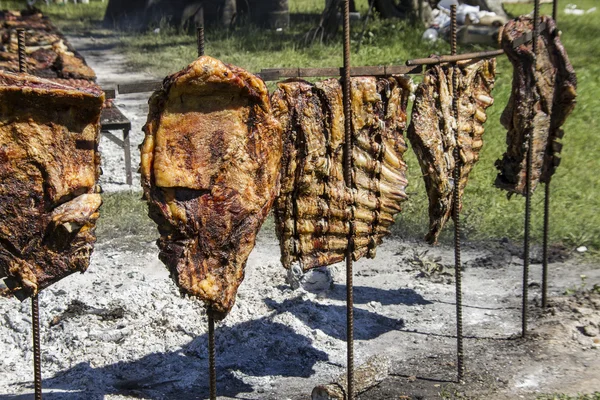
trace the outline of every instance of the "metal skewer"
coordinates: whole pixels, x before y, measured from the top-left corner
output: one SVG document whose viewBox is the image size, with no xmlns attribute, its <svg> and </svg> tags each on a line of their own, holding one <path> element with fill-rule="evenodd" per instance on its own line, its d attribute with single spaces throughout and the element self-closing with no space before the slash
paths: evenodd
<svg viewBox="0 0 600 400">
<path fill-rule="evenodd" d="M 34 380 L 35 400 L 42 400 L 42 387 L 41 364 L 40 326 L 39 319 L 39 303 L 38 294 L 36 293 L 31 297 L 32 323 L 33 348 L 34 354 Z M 26 62 L 25 39 L 25 30 L 21 28 L 17 29 L 18 49 L 18 53 L 19 73 L 27 73 Z"/>
<path fill-rule="evenodd" d="M 208 342 L 209 364 L 209 396 L 210 400 L 216 400 L 217 396 L 216 383 L 216 372 L 215 339 L 215 326 L 214 313 L 210 307 L 207 309 L 208 323 Z M 197 27 L 197 48 L 199 57 L 204 55 L 205 49 L 204 27 L 201 25 Z"/>
<path fill-rule="evenodd" d="M 524 337 L 527 335 L 527 320 L 528 312 L 527 308 L 528 296 L 528 284 L 530 260 L 530 236 L 531 214 L 531 200 L 532 156 L 533 136 L 531 133 L 528 138 L 528 145 L 526 161 L 526 192 L 525 215 L 524 238 L 524 264 L 523 273 L 522 326 L 521 336 Z M 534 5 L 533 38 L 532 46 L 534 62 L 534 81 L 537 87 L 536 69 L 537 71 L 537 42 L 539 34 L 539 0 L 535 0 Z"/>
<path fill-rule="evenodd" d="M 550 176 L 545 184 L 544 203 L 543 248 L 542 280 L 542 308 L 547 308 L 548 275 L 548 247 L 549 225 L 550 203 L 550 191 L 551 177 Z M 557 14 L 557 6 L 558 0 L 553 0 L 553 11 L 552 16 L 554 21 L 556 22 Z"/>
<path fill-rule="evenodd" d="M 452 89 L 453 95 L 453 112 L 456 123 L 455 139 L 454 158 L 455 165 L 453 172 L 454 187 L 453 194 L 453 205 L 452 214 L 454 222 L 454 240 L 455 262 L 455 278 L 456 312 L 457 348 L 457 382 L 461 382 L 464 375 L 463 327 L 462 306 L 462 284 L 460 222 L 460 184 L 462 161 L 460 156 L 458 124 L 458 119 L 459 115 L 458 110 L 459 97 L 458 76 L 460 72 L 459 68 L 454 64 L 453 69 Z M 451 54 L 456 56 L 457 48 L 457 22 L 456 17 L 457 9 L 457 5 L 451 5 Z"/>
<path fill-rule="evenodd" d="M 39 303 L 38 294 L 36 293 L 31 298 L 32 322 L 32 329 L 34 360 L 34 380 L 35 400 L 42 400 L 42 386 L 41 363 L 40 327 L 39 316 Z M 18 51 L 18 55 L 19 73 L 27 73 L 26 61 L 25 38 L 25 31 L 22 27 L 17 29 Z"/>
<path fill-rule="evenodd" d="M 351 103 L 350 58 L 350 24 L 349 11 L 350 0 L 344 0 L 343 21 L 343 32 L 344 36 L 343 51 L 344 58 L 343 71 L 343 100 L 345 123 L 344 162 L 344 179 L 347 187 L 352 187 L 352 116 Z M 353 263 L 352 256 L 354 244 L 353 233 L 354 235 L 354 223 L 352 215 L 348 237 L 348 245 L 346 253 L 347 324 L 347 400 L 354 400 L 354 326 L 353 303 Z"/>
</svg>

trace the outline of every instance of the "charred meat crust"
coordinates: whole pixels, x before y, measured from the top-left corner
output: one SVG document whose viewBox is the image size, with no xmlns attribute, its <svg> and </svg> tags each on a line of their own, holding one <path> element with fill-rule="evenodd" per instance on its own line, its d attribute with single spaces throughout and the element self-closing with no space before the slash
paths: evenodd
<svg viewBox="0 0 600 400">
<path fill-rule="evenodd" d="M 101 201 L 96 191 L 96 183 L 100 173 L 100 161 L 97 149 L 100 129 L 99 119 L 104 97 L 101 91 L 83 91 L 27 75 L 0 72 L 0 277 L 4 278 L 10 293 L 22 299 L 36 293 L 73 272 L 86 270 L 95 239 L 95 225 Z"/>
<path fill-rule="evenodd" d="M 331 79 L 313 84 L 300 80 L 290 80 L 279 83 L 277 91 L 272 96 L 275 114 L 282 124 L 284 148 L 282 162 L 281 191 L 275 203 L 276 232 L 280 241 L 282 264 L 287 268 L 298 261 L 305 270 L 338 262 L 344 260 L 351 219 L 355 220 L 353 260 L 365 256 L 374 257 L 376 247 L 389 232 L 388 228 L 401 208 L 400 203 L 406 199 L 406 165 L 403 161 L 403 154 L 406 149 L 403 133 L 406 128 L 406 107 L 411 88 L 411 81 L 402 75 L 388 78 L 358 77 L 352 79 L 353 136 L 353 154 L 352 187 L 345 186 L 343 165 L 344 120 L 341 83 L 337 80 Z"/>
<path fill-rule="evenodd" d="M 507 105 L 501 116 L 501 123 L 507 130 L 507 149 L 502 159 L 495 162 L 499 172 L 495 184 L 498 188 L 507 190 L 510 195 L 514 193 L 525 195 L 526 158 L 528 146 L 528 136 L 533 135 L 531 191 L 535 190 L 539 181 L 548 183 L 560 162 L 561 139 L 563 135 L 561 127 L 575 106 L 576 90 L 577 83 L 575 73 L 559 37 L 555 22 L 547 16 L 541 16 L 546 28 L 540 33 L 538 41 L 537 71 L 534 71 L 534 56 L 531 42 L 513 48 L 514 41 L 533 29 L 532 17 L 523 16 L 508 22 L 502 30 L 501 44 L 513 66 L 513 80 L 511 96 Z"/>
<path fill-rule="evenodd" d="M 160 250 L 160 259 L 165 263 L 182 292 L 201 298 L 218 318 L 224 317 L 234 304 L 238 286 L 242 283 L 247 257 L 254 246 L 256 235 L 269 211 L 278 188 L 279 163 L 281 156 L 281 126 L 273 117 L 266 87 L 260 79 L 239 68 L 225 64 L 204 55 L 181 71 L 165 79 L 162 88 L 151 96 L 148 121 L 144 128 L 145 138 L 142 148 L 141 172 L 144 196 L 149 206 L 149 215 L 157 224 L 161 236 L 157 243 Z"/>
<path fill-rule="evenodd" d="M 483 145 L 483 124 L 486 120 L 485 110 L 494 103 L 491 94 L 495 77 L 495 59 L 475 61 L 468 60 L 458 63 L 458 96 L 453 96 L 458 102 L 458 122 L 453 115 L 452 81 L 455 69 L 447 65 L 439 65 L 431 67 L 426 71 L 424 79 L 417 89 L 411 120 L 407 136 L 411 143 L 421 167 L 429 200 L 429 211 L 430 225 L 426 240 L 431 243 L 436 243 L 445 224 L 450 217 L 454 206 L 453 201 L 454 180 L 452 175 L 455 167 L 454 150 L 458 144 L 462 164 L 459 189 L 459 196 L 462 197 L 471 170 L 479 158 L 479 153 Z M 458 128 L 458 142 L 454 136 Z"/>
</svg>

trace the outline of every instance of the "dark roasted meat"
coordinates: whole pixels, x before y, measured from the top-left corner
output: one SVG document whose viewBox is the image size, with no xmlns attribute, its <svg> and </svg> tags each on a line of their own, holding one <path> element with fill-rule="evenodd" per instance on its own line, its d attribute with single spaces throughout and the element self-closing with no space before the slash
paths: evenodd
<svg viewBox="0 0 600 400">
<path fill-rule="evenodd" d="M 100 128 L 99 119 L 104 97 L 102 92 L 90 89 L 81 90 L 26 75 L 0 72 L 0 278 L 4 278 L 10 292 L 24 298 L 77 271 L 83 272 L 87 269 L 95 238 L 94 231 L 101 199 L 95 191 L 100 169 L 97 148 Z"/>
<path fill-rule="evenodd" d="M 353 154 L 352 187 L 345 186 L 343 170 L 344 120 L 341 85 L 338 80 L 330 79 L 313 85 L 304 81 L 289 81 L 280 83 L 278 89 L 272 96 L 274 111 L 284 128 L 284 154 L 282 160 L 281 192 L 275 206 L 276 231 L 280 240 L 283 264 L 287 269 L 296 261 L 305 270 L 342 261 L 345 257 L 351 220 L 354 212 L 355 227 L 353 260 L 365 256 L 374 257 L 376 247 L 389 232 L 388 228 L 394 222 L 394 215 L 400 211 L 400 203 L 406 199 L 406 165 L 403 161 L 403 154 L 406 148 L 402 134 L 406 127 L 406 107 L 411 88 L 409 79 L 399 76 L 379 80 L 371 77 L 352 78 L 353 140 Z"/>
<path fill-rule="evenodd" d="M 141 168 L 144 197 L 148 201 L 150 217 L 157 223 L 161 237 L 158 241 L 160 259 L 166 264 L 182 292 L 200 297 L 218 317 L 224 317 L 234 304 L 237 290 L 243 279 L 245 264 L 255 242 L 256 235 L 268 213 L 276 194 L 281 155 L 281 126 L 273 117 L 266 87 L 260 79 L 237 67 L 228 65 L 204 55 L 178 73 L 166 78 L 161 89 L 151 97 L 148 121 L 144 129 L 146 135 L 141 151 Z"/>
<path fill-rule="evenodd" d="M 499 172 L 495 185 L 512 193 L 525 194 L 526 176 L 526 158 L 528 147 L 528 136 L 533 136 L 531 190 L 534 191 L 539 181 L 548 182 L 559 164 L 561 147 L 560 139 L 563 135 L 562 125 L 575 106 L 576 90 L 576 77 L 560 39 L 554 20 L 544 15 L 540 21 L 546 25 L 540 33 L 538 41 L 537 69 L 534 73 L 534 59 L 531 41 L 514 48 L 514 41 L 533 29 L 533 19 L 527 15 L 508 22 L 502 31 L 501 41 L 502 46 L 513 65 L 513 82 L 511 96 L 500 121 L 507 130 L 507 150 L 502 159 L 495 162 Z"/>
<path fill-rule="evenodd" d="M 472 167 L 479 158 L 479 153 L 482 146 L 483 124 L 486 120 L 485 109 L 494 103 L 491 94 L 495 77 L 495 60 L 467 61 L 458 64 L 458 95 L 453 97 L 452 80 L 455 69 L 449 65 L 429 67 L 423 81 L 418 87 L 410 125 L 407 135 L 415 151 L 422 170 L 429 201 L 430 230 L 425 239 L 431 243 L 436 243 L 440 233 L 453 211 L 453 196 L 454 184 L 453 173 L 455 165 L 454 152 L 457 145 L 456 131 L 458 127 L 458 145 L 462 162 L 459 190 L 459 197 L 463 194 Z M 458 123 L 454 117 L 453 99 L 458 100 Z"/>
</svg>

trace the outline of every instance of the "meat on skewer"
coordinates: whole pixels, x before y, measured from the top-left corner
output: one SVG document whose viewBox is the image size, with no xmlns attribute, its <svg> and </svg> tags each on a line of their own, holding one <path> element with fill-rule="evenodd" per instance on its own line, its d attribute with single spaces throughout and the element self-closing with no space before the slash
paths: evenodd
<svg viewBox="0 0 600 400">
<path fill-rule="evenodd" d="M 564 133 L 561 127 L 574 108 L 575 104 L 577 82 L 575 73 L 560 39 L 555 23 L 550 17 L 542 16 L 541 21 L 546 27 L 540 32 L 537 44 L 537 68 L 534 72 L 534 62 L 533 45 L 531 40 L 514 48 L 514 41 L 533 30 L 533 19 L 529 16 L 522 16 L 509 22 L 504 26 L 501 36 L 501 44 L 513 66 L 513 80 L 511 96 L 507 105 L 501 116 L 501 123 L 507 130 L 507 149 L 502 159 L 495 162 L 499 172 L 495 184 L 499 188 L 507 190 L 510 195 L 514 193 L 525 195 L 526 175 L 526 159 L 528 148 L 528 136 L 533 135 L 531 190 L 534 191 L 539 181 L 548 182 L 560 163 L 561 139 Z"/>
<path fill-rule="evenodd" d="M 298 261 L 305 270 L 342 261 L 345 257 L 351 220 L 354 219 L 354 239 L 353 260 L 365 256 L 374 257 L 376 247 L 389 232 L 389 228 L 405 199 L 406 165 L 403 161 L 403 154 L 406 149 L 403 136 L 406 125 L 406 106 L 412 87 L 409 79 L 400 75 L 388 78 L 358 77 L 352 79 L 353 141 L 352 187 L 347 187 L 344 180 L 343 162 L 344 120 L 341 83 L 332 78 L 313 85 L 304 81 L 292 80 L 280 83 L 272 98 L 275 114 L 284 127 L 284 152 L 282 160 L 281 192 L 276 201 L 275 209 L 276 229 L 280 240 L 283 265 L 287 268 Z"/>
<path fill-rule="evenodd" d="M 0 72 L 0 278 L 4 278 L 9 293 L 23 299 L 38 292 L 53 283 L 77 271 L 84 272 L 87 268 L 95 240 L 95 226 L 101 201 L 96 185 L 100 172 L 100 161 L 97 149 L 100 127 L 99 121 L 104 95 L 100 90 L 92 88 L 77 89 L 28 75 Z"/>
<path fill-rule="evenodd" d="M 459 188 L 460 197 L 464 192 L 470 171 L 479 158 L 479 153 L 482 147 L 483 124 L 487 119 L 485 111 L 493 102 L 491 95 L 495 77 L 495 59 L 475 61 L 469 60 L 458 63 L 458 94 L 453 96 L 453 76 L 455 69 L 448 65 L 437 65 L 429 68 L 417 90 L 415 103 L 413 107 L 411 123 L 407 135 L 417 155 L 422 171 L 429 200 L 429 208 L 430 228 L 425 240 L 435 244 L 445 224 L 452 214 L 454 185 L 453 172 L 455 167 L 454 150 L 458 144 L 462 164 Z M 458 121 L 454 118 L 453 105 L 455 99 L 458 103 Z M 458 143 L 456 139 L 456 129 L 458 129 Z"/>
<path fill-rule="evenodd" d="M 150 217 L 157 223 L 160 234 L 158 242 L 160 259 L 165 263 L 182 292 L 195 296 L 205 301 L 217 318 L 224 317 L 234 304 L 237 290 L 244 277 L 244 268 L 249 254 L 254 246 L 256 236 L 270 209 L 276 193 L 281 153 L 281 125 L 272 117 L 270 102 L 265 84 L 258 78 L 240 68 L 226 64 L 207 56 L 202 56 L 181 71 L 166 78 L 161 89 L 151 96 L 148 120 L 144 128 L 145 138 L 141 148 L 141 171 L 144 196 L 148 203 Z"/>
</svg>

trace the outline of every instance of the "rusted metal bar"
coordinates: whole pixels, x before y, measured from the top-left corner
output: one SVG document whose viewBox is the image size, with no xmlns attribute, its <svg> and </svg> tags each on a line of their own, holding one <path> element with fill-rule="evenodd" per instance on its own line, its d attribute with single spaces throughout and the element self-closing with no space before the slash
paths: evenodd
<svg viewBox="0 0 600 400">
<path fill-rule="evenodd" d="M 25 30 L 22 28 L 17 28 L 18 51 L 18 55 L 19 73 L 27 73 L 26 60 L 25 37 Z"/>
<path fill-rule="evenodd" d="M 344 0 L 343 17 L 343 32 L 344 36 L 343 49 L 343 104 L 345 121 L 344 164 L 344 179 L 347 187 L 352 187 L 352 122 L 351 93 L 350 30 L 350 0 Z M 346 288 L 347 294 L 346 298 L 347 318 L 347 385 L 346 392 L 348 400 L 354 400 L 354 317 L 353 308 L 354 304 L 353 297 L 353 263 L 352 256 L 354 244 L 354 220 L 350 220 L 350 227 L 348 237 L 348 244 L 346 252 Z"/>
<path fill-rule="evenodd" d="M 205 47 L 204 26 L 201 26 L 197 27 L 197 46 L 198 56 L 203 56 L 205 53 L 204 48 L 205 50 Z"/>
<path fill-rule="evenodd" d="M 216 379 L 216 367 L 215 344 L 215 327 L 214 316 L 211 310 L 208 310 L 208 333 L 209 365 L 209 395 L 210 400 L 217 400 Z"/>
<path fill-rule="evenodd" d="M 152 92 L 157 90 L 161 88 L 162 82 L 160 81 L 152 81 L 148 82 L 142 82 L 126 84 L 118 84 L 118 94 L 128 94 L 137 93 Z"/>
<path fill-rule="evenodd" d="M 42 400 L 42 385 L 41 362 L 41 351 L 39 307 L 39 303 L 38 294 L 36 293 L 31 298 L 32 331 L 34 370 L 34 400 Z M 25 30 L 22 28 L 18 28 L 17 31 L 18 55 L 19 73 L 27 73 L 26 60 L 25 35 Z"/>
<path fill-rule="evenodd" d="M 458 110 L 459 96 L 459 89 L 458 78 L 460 71 L 458 67 L 454 63 L 453 70 L 452 88 L 453 98 L 453 113 L 456 121 L 454 158 L 455 164 L 453 172 L 454 189 L 453 190 L 453 205 L 454 235 L 455 269 L 456 328 L 457 336 L 457 382 L 462 382 L 464 375 L 463 325 L 462 304 L 462 275 L 461 250 L 460 201 L 460 182 L 462 163 L 459 146 L 458 123 L 459 114 Z M 451 5 L 451 56 L 456 56 L 457 50 L 457 5 Z"/>
<path fill-rule="evenodd" d="M 557 18 L 558 8 L 558 0 L 553 0 L 553 6 L 552 17 L 555 22 L 556 22 Z"/>
<path fill-rule="evenodd" d="M 530 259 L 530 236 L 531 214 L 531 201 L 532 193 L 531 189 L 533 136 L 531 133 L 528 138 L 528 145 L 526 161 L 526 193 L 524 233 L 524 255 L 522 307 L 522 329 L 521 336 L 525 337 L 527 334 L 528 311 L 527 307 L 528 299 L 528 290 Z M 537 41 L 539 33 L 539 0 L 535 0 L 534 5 L 534 12 L 532 38 L 532 47 L 534 59 L 534 71 L 537 71 Z M 534 72 L 534 81 L 537 85 L 537 78 Z"/>
<path fill-rule="evenodd" d="M 544 213 L 543 240 L 543 252 L 542 275 L 542 307 L 547 308 L 548 275 L 548 266 L 549 226 L 550 202 L 550 185 L 551 181 L 549 179 L 545 186 Z"/>
<path fill-rule="evenodd" d="M 415 59 L 406 61 L 406 66 L 433 65 L 443 63 L 448 63 L 466 60 L 473 59 L 489 58 L 504 54 L 504 50 L 500 49 L 496 50 L 478 52 L 459 54 L 455 54 L 438 56 L 434 56 L 426 58 Z"/>
</svg>

